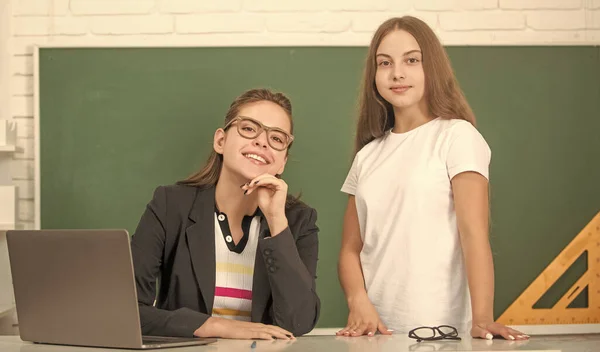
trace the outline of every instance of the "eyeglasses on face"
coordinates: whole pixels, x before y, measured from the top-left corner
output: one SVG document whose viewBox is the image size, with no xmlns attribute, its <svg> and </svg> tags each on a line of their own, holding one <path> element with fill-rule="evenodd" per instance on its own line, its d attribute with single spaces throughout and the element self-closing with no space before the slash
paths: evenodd
<svg viewBox="0 0 600 352">
<path fill-rule="evenodd" d="M 408 335 L 410 338 L 417 339 L 417 342 L 426 341 L 432 341 L 445 339 L 454 340 L 461 340 L 455 327 L 448 325 L 442 325 L 434 327 L 425 327 L 425 326 L 416 328 L 409 331 Z"/>
<path fill-rule="evenodd" d="M 293 141 L 294 137 L 282 129 L 275 127 L 269 127 L 252 118 L 243 116 L 238 116 L 227 123 L 224 128 L 224 131 L 236 122 L 238 134 L 243 137 L 249 139 L 253 139 L 259 136 L 264 131 L 266 132 L 268 144 L 275 150 L 282 151 L 289 147 Z"/>
</svg>

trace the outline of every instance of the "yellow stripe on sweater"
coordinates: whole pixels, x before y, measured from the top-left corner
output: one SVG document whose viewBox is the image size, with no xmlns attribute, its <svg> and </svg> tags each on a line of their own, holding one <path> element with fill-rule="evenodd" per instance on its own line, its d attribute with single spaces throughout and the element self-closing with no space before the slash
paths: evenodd
<svg viewBox="0 0 600 352">
<path fill-rule="evenodd" d="M 251 316 L 251 312 L 247 311 L 243 311 L 231 309 L 221 308 L 214 308 L 212 311 L 213 314 L 225 315 L 232 316 L 242 316 L 249 317 Z"/>
<path fill-rule="evenodd" d="M 246 274 L 252 276 L 253 274 L 253 267 L 245 266 L 247 265 L 228 263 L 216 263 L 216 270 L 220 272 L 226 272 L 233 273 Z"/>
</svg>

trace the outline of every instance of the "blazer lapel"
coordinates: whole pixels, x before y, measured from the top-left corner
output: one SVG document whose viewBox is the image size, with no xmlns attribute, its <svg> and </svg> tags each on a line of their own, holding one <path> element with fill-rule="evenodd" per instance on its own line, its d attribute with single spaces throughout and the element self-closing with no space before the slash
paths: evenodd
<svg viewBox="0 0 600 352">
<path fill-rule="evenodd" d="M 271 291 L 267 272 L 262 255 L 257 247 L 254 270 L 252 296 L 252 301 L 251 320 L 254 322 L 261 322 L 269 299 L 271 295 Z M 259 241 L 264 238 L 270 236 L 267 220 L 262 216 L 259 233 Z"/>
<path fill-rule="evenodd" d="M 197 192 L 195 201 L 189 214 L 189 219 L 194 223 L 186 229 L 186 237 L 190 254 L 193 270 L 206 307 L 207 314 L 211 315 L 214 301 L 215 281 L 216 272 L 215 257 L 215 231 L 214 220 L 215 198 L 215 188 L 211 187 Z"/>
</svg>

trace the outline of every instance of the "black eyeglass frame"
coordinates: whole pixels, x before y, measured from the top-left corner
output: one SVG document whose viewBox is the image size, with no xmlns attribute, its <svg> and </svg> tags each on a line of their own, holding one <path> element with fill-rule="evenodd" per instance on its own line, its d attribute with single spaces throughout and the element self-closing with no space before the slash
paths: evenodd
<svg viewBox="0 0 600 352">
<path fill-rule="evenodd" d="M 237 116 L 228 122 L 223 128 L 223 130 L 227 130 L 233 123 L 242 121 L 247 120 L 252 122 L 259 126 L 259 129 L 255 137 L 247 137 L 240 131 L 238 127 L 238 132 L 243 138 L 252 139 L 258 137 L 264 130 L 268 137 L 269 137 L 270 131 L 276 131 L 284 134 L 287 138 L 287 142 L 286 146 L 282 149 L 275 147 L 271 144 L 271 139 L 267 138 L 269 145 L 274 149 L 280 151 L 284 151 L 290 147 L 294 140 L 294 136 L 290 134 L 282 129 L 277 127 L 270 127 L 263 124 L 259 121 L 250 117 L 244 116 Z M 239 122 L 238 126 L 240 126 Z"/>
<path fill-rule="evenodd" d="M 409 331 L 408 335 L 409 337 L 417 340 L 417 342 L 426 341 L 434 341 L 446 339 L 459 341 L 462 339 L 458 336 L 458 332 L 455 327 L 448 325 L 442 325 L 433 327 L 424 326 L 418 327 Z M 433 333 L 431 337 L 422 337 L 417 335 L 417 331 L 421 329 L 430 329 Z M 448 328 L 452 330 L 450 333 L 445 333 L 439 328 Z"/>
</svg>

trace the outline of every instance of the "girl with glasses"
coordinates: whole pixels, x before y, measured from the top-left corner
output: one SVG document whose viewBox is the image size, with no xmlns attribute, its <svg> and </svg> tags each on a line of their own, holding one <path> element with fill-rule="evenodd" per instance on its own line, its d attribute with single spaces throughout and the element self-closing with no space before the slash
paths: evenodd
<svg viewBox="0 0 600 352">
<path fill-rule="evenodd" d="M 254 89 L 244 93 L 232 103 L 226 115 L 224 126 L 214 133 L 213 148 L 206 164 L 201 170 L 175 185 L 158 187 L 142 216 L 131 243 L 143 335 L 256 339 L 291 339 L 312 330 L 318 319 L 320 302 L 315 286 L 318 246 L 316 211 L 287 193 L 288 187 L 281 178 L 293 139 L 292 106 L 286 95 L 263 89 Z"/>
<path fill-rule="evenodd" d="M 389 335 L 392 330 L 405 333 L 422 326 L 451 325 L 476 337 L 492 339 L 495 334 L 508 339 L 525 339 L 525 335 L 493 321 L 494 271 L 488 235 L 488 183 L 491 152 L 489 146 L 475 127 L 475 117 L 458 84 L 445 51 L 431 28 L 419 19 L 407 16 L 388 20 L 379 26 L 373 37 L 368 52 L 363 80 L 353 163 L 342 188 L 349 196 L 344 221 L 339 266 L 339 277 L 349 305 L 348 325 L 337 334 L 348 336 L 372 335 L 378 332 Z"/>
</svg>

